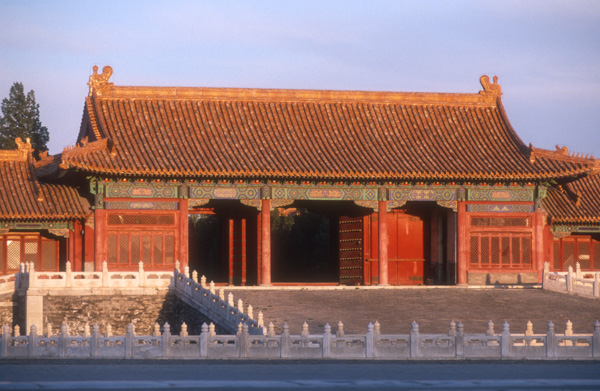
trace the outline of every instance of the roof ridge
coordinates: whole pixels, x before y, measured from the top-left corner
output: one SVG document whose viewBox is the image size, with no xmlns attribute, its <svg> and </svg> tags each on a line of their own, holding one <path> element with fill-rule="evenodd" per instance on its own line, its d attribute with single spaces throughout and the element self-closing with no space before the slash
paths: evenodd
<svg viewBox="0 0 600 391">
<path fill-rule="evenodd" d="M 98 67 L 94 66 L 94 72 L 90 77 L 89 83 L 90 89 L 89 96 L 95 96 L 105 99 L 134 99 L 138 98 L 161 99 L 205 99 L 250 100 L 287 101 L 386 103 L 463 105 L 488 106 L 495 106 L 498 98 L 502 95 L 501 88 L 497 82 L 499 77 L 494 76 L 492 84 L 488 75 L 480 76 L 480 82 L 484 89 L 476 93 L 403 92 L 380 91 L 340 90 L 285 89 L 245 88 L 195 87 L 161 87 L 139 86 L 116 86 L 108 81 L 113 72 L 111 66 L 105 66 L 101 74 L 97 73 Z"/>
</svg>

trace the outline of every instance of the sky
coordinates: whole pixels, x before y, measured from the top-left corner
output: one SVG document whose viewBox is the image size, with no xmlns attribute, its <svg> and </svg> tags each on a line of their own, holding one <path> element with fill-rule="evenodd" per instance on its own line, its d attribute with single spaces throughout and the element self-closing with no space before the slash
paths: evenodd
<svg viewBox="0 0 600 391">
<path fill-rule="evenodd" d="M 566 145 L 570 151 L 600 156 L 600 0 L 408 1 L 353 0 L 193 1 L 59 1 L 0 0 L 0 98 L 7 97 L 13 82 L 23 82 L 26 91 L 34 90 L 39 104 L 42 124 L 50 130 L 50 154 L 60 153 L 64 147 L 76 143 L 92 66 L 111 65 L 114 71 L 110 81 L 118 85 L 146 86 L 229 87 L 472 93 L 481 91 L 480 75 L 498 76 L 503 92 L 502 101 L 512 126 L 525 143 L 548 149 Z"/>
</svg>

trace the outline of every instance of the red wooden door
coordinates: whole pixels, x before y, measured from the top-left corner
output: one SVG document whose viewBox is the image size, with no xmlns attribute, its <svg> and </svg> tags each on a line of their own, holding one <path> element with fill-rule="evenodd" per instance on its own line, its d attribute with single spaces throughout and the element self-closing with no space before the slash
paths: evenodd
<svg viewBox="0 0 600 391">
<path fill-rule="evenodd" d="M 354 285 L 363 283 L 363 217 L 339 217 L 339 282 L 342 284 Z"/>
<path fill-rule="evenodd" d="M 400 285 L 423 284 L 425 277 L 425 246 L 424 223 L 422 218 L 408 214 L 401 210 L 399 211 L 394 211 L 388 214 L 388 230 L 389 240 L 388 255 L 389 259 L 388 263 L 389 283 L 395 285 Z"/>
</svg>

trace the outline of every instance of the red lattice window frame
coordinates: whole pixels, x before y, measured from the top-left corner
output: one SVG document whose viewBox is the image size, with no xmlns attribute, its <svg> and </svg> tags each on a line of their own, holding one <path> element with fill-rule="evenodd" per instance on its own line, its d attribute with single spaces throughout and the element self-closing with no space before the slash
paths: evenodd
<svg viewBox="0 0 600 391">
<path fill-rule="evenodd" d="M 176 213 L 157 213 L 153 211 L 151 213 L 131 212 L 112 212 L 107 214 L 107 232 L 106 251 L 108 265 L 112 268 L 132 269 L 137 267 L 140 261 L 144 262 L 144 267 L 150 269 L 159 269 L 172 268 L 177 258 L 178 233 L 177 228 L 178 217 Z"/>
<path fill-rule="evenodd" d="M 575 270 L 578 261 L 582 270 L 600 270 L 600 240 L 597 240 L 591 236 L 586 236 L 572 235 L 564 238 L 555 239 L 553 244 L 554 252 L 554 258 L 553 262 L 554 270 L 561 271 L 567 271 L 570 265 Z"/>
<path fill-rule="evenodd" d="M 469 269 L 533 269 L 533 217 L 529 214 L 478 214 L 468 216 L 468 248 L 469 252 L 468 261 Z"/>
<path fill-rule="evenodd" d="M 0 273 L 5 274 L 16 273 L 19 269 L 21 263 L 29 262 L 33 262 L 35 270 L 51 272 L 59 270 L 59 241 L 43 237 L 36 233 L 11 233 L 0 236 Z"/>
</svg>

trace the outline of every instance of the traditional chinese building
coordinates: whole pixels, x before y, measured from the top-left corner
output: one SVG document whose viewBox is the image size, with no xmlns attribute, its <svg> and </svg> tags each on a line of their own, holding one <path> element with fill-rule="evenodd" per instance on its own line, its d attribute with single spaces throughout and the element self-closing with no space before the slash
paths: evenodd
<svg viewBox="0 0 600 391">
<path fill-rule="evenodd" d="M 334 268 L 333 284 L 446 284 L 533 283 L 541 281 L 543 262 L 553 260 L 554 268 L 564 268 L 574 259 L 590 258 L 583 268 L 600 269 L 599 229 L 600 225 L 599 180 L 600 162 L 592 158 L 569 154 L 566 150 L 548 151 L 525 145 L 512 128 L 502 105 L 500 85 L 486 76 L 481 77 L 482 91 L 470 94 L 203 88 L 127 87 L 108 82 L 113 70 L 107 67 L 91 76 L 77 145 L 37 164 L 46 167 L 40 177 L 49 182 L 72 183 L 92 205 L 88 214 L 73 208 L 68 257 L 77 269 L 100 270 L 105 260 L 110 269 L 135 269 L 141 260 L 149 271 L 171 269 L 177 259 L 202 273 L 206 268 L 202 254 L 189 258 L 196 240 L 190 240 L 190 220 L 212 216 L 218 220 L 219 262 L 230 284 L 276 284 L 272 271 L 287 260 L 271 258 L 271 216 L 274 209 L 297 208 L 326 217 L 329 227 L 330 267 Z M 569 243 L 577 243 L 572 257 Z"/>
<path fill-rule="evenodd" d="M 82 268 L 82 224 L 88 216 L 89 205 L 85 199 L 80 197 L 75 188 L 65 185 L 44 183 L 37 179 L 37 170 L 42 168 L 42 161 L 34 161 L 32 154 L 33 150 L 29 141 L 23 142 L 17 137 L 18 149 L 10 151 L 0 151 L 0 273 L 7 274 L 18 272 L 21 263 L 33 262 L 40 271 L 56 271 L 68 260 L 75 260 L 75 267 Z M 45 156 L 43 161 L 47 162 L 52 159 Z"/>
</svg>

